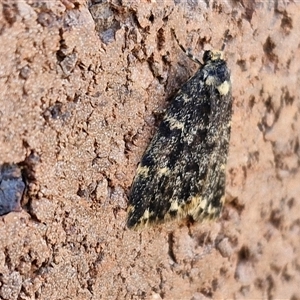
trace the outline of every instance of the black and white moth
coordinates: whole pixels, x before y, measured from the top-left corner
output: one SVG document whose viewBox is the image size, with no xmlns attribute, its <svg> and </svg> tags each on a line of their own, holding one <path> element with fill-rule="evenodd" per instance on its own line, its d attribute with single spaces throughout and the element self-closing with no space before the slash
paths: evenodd
<svg viewBox="0 0 300 300">
<path fill-rule="evenodd" d="M 214 218 L 220 215 L 224 201 L 225 185 L 225 170 L 229 145 L 232 110 L 232 102 L 230 72 L 223 57 L 223 51 L 204 51 L 203 64 L 196 60 L 200 65 L 199 70 L 182 87 L 177 93 L 171 103 L 157 131 L 143 156 L 138 168 L 130 190 L 127 227 L 134 228 L 165 221 L 175 218 L 191 218 L 195 221 Z"/>
</svg>

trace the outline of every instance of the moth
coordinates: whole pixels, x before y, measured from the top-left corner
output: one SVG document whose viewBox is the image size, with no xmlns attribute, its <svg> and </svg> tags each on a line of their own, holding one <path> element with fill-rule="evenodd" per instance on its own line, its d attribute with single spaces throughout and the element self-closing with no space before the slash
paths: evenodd
<svg viewBox="0 0 300 300">
<path fill-rule="evenodd" d="M 198 71 L 185 83 L 173 98 L 153 138 L 143 156 L 138 167 L 130 190 L 127 225 L 130 228 L 142 227 L 151 224 L 164 222 L 176 218 L 191 218 L 195 221 L 200 221 L 204 219 L 212 219 L 219 216 L 223 206 L 225 189 L 225 172 L 230 138 L 232 109 L 232 101 L 230 73 L 223 55 L 223 51 L 211 50 L 204 52 L 202 64 L 188 53 L 189 57 L 200 65 Z"/>
</svg>

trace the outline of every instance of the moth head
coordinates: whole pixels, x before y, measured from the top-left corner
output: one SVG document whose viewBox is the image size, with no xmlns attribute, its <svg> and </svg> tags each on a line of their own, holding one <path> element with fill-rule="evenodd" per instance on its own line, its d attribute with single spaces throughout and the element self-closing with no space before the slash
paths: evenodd
<svg viewBox="0 0 300 300">
<path fill-rule="evenodd" d="M 209 61 L 214 61 L 223 60 L 224 58 L 224 56 L 223 51 L 213 50 L 208 50 L 204 52 L 203 59 L 204 63 L 208 62 Z"/>
</svg>

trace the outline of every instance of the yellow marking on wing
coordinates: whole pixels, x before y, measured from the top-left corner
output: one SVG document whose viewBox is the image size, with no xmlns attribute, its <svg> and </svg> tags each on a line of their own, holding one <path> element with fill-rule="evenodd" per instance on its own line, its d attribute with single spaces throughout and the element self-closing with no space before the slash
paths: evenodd
<svg viewBox="0 0 300 300">
<path fill-rule="evenodd" d="M 191 197 L 190 202 L 186 203 L 185 204 L 178 207 L 178 217 L 183 218 L 187 216 L 188 215 L 194 216 L 200 203 L 203 202 L 202 198 L 200 195 L 196 195 L 198 196 Z"/>
<path fill-rule="evenodd" d="M 188 94 L 184 94 L 183 93 L 182 98 L 184 102 L 188 102 L 192 99 L 186 95 Z"/>
<path fill-rule="evenodd" d="M 129 214 L 132 215 L 133 211 L 134 213 L 135 207 L 133 205 L 129 205 L 127 209 L 128 216 Z"/>
<path fill-rule="evenodd" d="M 216 207 L 214 207 L 211 205 L 210 204 L 207 208 L 207 211 L 209 215 L 214 215 L 216 212 Z"/>
<path fill-rule="evenodd" d="M 148 220 L 150 215 L 148 207 L 144 212 L 143 217 L 142 215 L 141 219 Z"/>
<path fill-rule="evenodd" d="M 148 168 L 150 167 L 144 166 L 139 165 L 137 169 L 136 173 L 138 176 L 147 177 L 150 169 Z"/>
<path fill-rule="evenodd" d="M 171 205 L 169 210 L 172 211 L 178 211 L 179 207 L 178 202 L 175 200 L 171 202 Z"/>
<path fill-rule="evenodd" d="M 225 164 L 221 164 L 223 165 L 220 165 L 220 170 L 225 170 L 226 169 L 226 165 Z"/>
<path fill-rule="evenodd" d="M 171 117 L 166 116 L 165 120 L 169 123 L 169 127 L 171 130 L 176 128 L 177 129 L 182 129 L 180 130 L 184 129 L 184 123 L 180 122 L 176 119 Z"/>
<path fill-rule="evenodd" d="M 228 81 L 224 81 L 222 84 L 217 87 L 218 91 L 219 91 L 220 95 L 225 95 L 223 96 L 227 95 L 230 90 L 230 83 Z"/>
<path fill-rule="evenodd" d="M 207 206 L 207 200 L 205 199 L 203 199 L 199 204 L 198 206 L 197 209 L 198 207 L 204 209 L 202 210 L 206 210 Z"/>
<path fill-rule="evenodd" d="M 216 83 L 216 78 L 213 76 L 208 76 L 205 81 L 205 84 L 208 85 L 215 85 Z"/>
<path fill-rule="evenodd" d="M 180 208 L 178 204 L 177 200 L 173 200 L 172 202 L 171 200 L 171 203 L 170 207 L 168 211 L 165 215 L 164 217 L 164 221 L 169 221 L 173 219 L 174 219 L 174 215 L 171 214 L 171 212 L 177 212 L 177 216 L 176 214 L 175 218 L 177 217 L 179 212 L 180 212 Z"/>
<path fill-rule="evenodd" d="M 168 175 L 170 173 L 170 169 L 166 167 L 162 168 L 161 168 L 157 170 L 157 172 L 160 177 L 164 175 Z"/>
</svg>

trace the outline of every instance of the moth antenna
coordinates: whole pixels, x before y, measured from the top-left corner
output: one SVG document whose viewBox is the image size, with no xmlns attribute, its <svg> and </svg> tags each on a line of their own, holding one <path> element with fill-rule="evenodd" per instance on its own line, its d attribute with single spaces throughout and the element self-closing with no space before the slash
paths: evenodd
<svg viewBox="0 0 300 300">
<path fill-rule="evenodd" d="M 194 62 L 200 65 L 201 66 L 204 64 L 200 62 L 190 51 L 191 50 L 186 50 L 185 48 L 180 42 L 177 37 L 175 33 L 175 30 L 173 28 L 171 29 L 173 36 L 174 34 L 174 37 L 179 46 L 182 50 L 188 57 L 190 59 Z"/>
<path fill-rule="evenodd" d="M 227 29 L 224 34 L 224 38 L 222 48 L 221 46 L 221 51 L 224 51 L 226 45 L 229 39 L 229 35 L 230 37 L 229 33 L 229 29 Z"/>
</svg>

